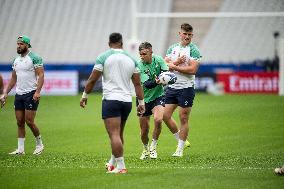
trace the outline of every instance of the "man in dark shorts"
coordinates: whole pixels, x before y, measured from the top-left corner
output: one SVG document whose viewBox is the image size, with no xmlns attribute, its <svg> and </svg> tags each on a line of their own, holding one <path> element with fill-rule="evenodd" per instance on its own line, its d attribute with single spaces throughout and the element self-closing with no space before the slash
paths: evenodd
<svg viewBox="0 0 284 189">
<path fill-rule="evenodd" d="M 152 49 L 152 45 L 148 42 L 144 42 L 140 44 L 139 49 L 140 59 L 139 66 L 141 73 L 141 82 L 143 86 L 145 102 L 145 114 L 139 115 L 139 119 L 141 131 L 141 139 L 143 146 L 143 150 L 140 159 L 143 160 L 148 158 L 157 159 L 157 143 L 159 136 L 161 132 L 164 108 L 164 91 L 163 87 L 159 82 L 157 78 L 161 73 L 161 72 L 168 71 L 168 67 L 161 56 L 154 55 Z M 150 126 L 150 117 L 153 113 L 154 127 L 151 145 L 148 145 L 149 139 L 148 135 Z"/>
<path fill-rule="evenodd" d="M 8 94 L 15 85 L 16 83 L 16 92 L 14 104 L 15 112 L 18 128 L 18 148 L 14 151 L 9 154 L 14 155 L 20 155 L 25 153 L 24 149 L 25 133 L 25 123 L 29 126 L 36 140 L 36 147 L 33 153 L 35 155 L 41 154 L 44 148 L 41 137 L 39 129 L 34 121 L 40 98 L 40 94 L 44 81 L 44 70 L 43 65 L 42 58 L 33 52 L 28 49 L 31 48 L 30 42 L 30 38 L 27 36 L 19 36 L 17 40 L 17 53 L 20 55 L 14 59 L 12 67 L 13 69 L 11 78 L 1 97 L 2 107 L 5 104 Z"/>
<path fill-rule="evenodd" d="M 195 44 L 191 42 L 193 35 L 193 30 L 192 26 L 187 23 L 182 24 L 179 32 L 180 42 L 176 43 L 169 47 L 167 51 L 165 60 L 169 67 L 170 71 L 172 71 L 177 75 L 177 80 L 174 84 L 169 86 L 166 92 L 164 116 L 164 121 L 170 130 L 175 136 L 178 141 L 178 145 L 176 151 L 172 156 L 177 157 L 183 157 L 183 148 L 190 145 L 187 140 L 189 129 L 189 117 L 193 103 L 195 95 L 194 89 L 195 81 L 195 75 L 199 67 L 201 56 L 199 50 Z M 179 108 L 180 130 L 178 130 L 176 121 L 172 117 L 173 113 L 178 106 Z"/>
<path fill-rule="evenodd" d="M 98 56 L 95 62 L 94 68 L 86 84 L 84 92 L 80 101 L 80 106 L 84 108 L 87 102 L 87 96 L 92 90 L 95 84 L 102 74 L 103 78 L 103 91 L 102 114 L 102 118 L 104 121 L 106 129 L 110 139 L 112 154 L 110 160 L 106 165 L 107 173 L 124 174 L 128 172 L 125 166 L 123 154 L 123 145 L 124 141 L 123 136 L 124 127 L 132 107 L 132 94 L 130 85 L 131 79 L 139 102 L 137 109 L 138 113 L 144 113 L 145 107 L 143 92 L 140 82 L 140 73 L 137 62 L 125 51 L 121 48 L 123 48 L 122 34 L 118 33 L 112 33 L 109 37 L 109 45 L 110 49 Z"/>
</svg>

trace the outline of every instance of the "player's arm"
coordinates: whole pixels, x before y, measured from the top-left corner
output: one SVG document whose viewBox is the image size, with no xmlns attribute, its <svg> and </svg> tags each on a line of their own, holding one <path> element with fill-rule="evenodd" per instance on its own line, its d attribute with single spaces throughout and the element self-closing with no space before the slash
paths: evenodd
<svg viewBox="0 0 284 189">
<path fill-rule="evenodd" d="M 156 86 L 160 84 L 160 81 L 158 77 L 156 75 L 154 80 L 150 79 L 150 78 L 143 82 L 141 83 L 143 83 L 143 87 L 149 89 L 155 88 Z M 167 71 L 169 70 L 161 70 L 161 73 Z"/>
<path fill-rule="evenodd" d="M 37 88 L 35 94 L 33 96 L 33 100 L 38 101 L 40 100 L 40 93 L 44 83 L 44 67 L 43 66 L 35 68 L 35 72 L 38 77 L 37 84 Z"/>
<path fill-rule="evenodd" d="M 160 67 L 160 73 L 159 75 L 164 72 L 168 72 L 169 71 L 169 67 L 167 63 L 167 61 L 169 62 L 172 60 L 168 57 L 165 57 L 163 60 L 163 58 L 159 56 L 158 59 L 158 60 Z M 161 84 L 160 81 L 159 76 L 156 76 L 155 81 L 158 85 Z"/>
<path fill-rule="evenodd" d="M 179 54 L 177 60 L 172 62 L 173 64 L 177 66 L 184 63 L 186 60 L 186 56 L 184 55 L 181 56 L 179 52 Z"/>
<path fill-rule="evenodd" d="M 177 58 L 174 62 L 171 58 L 171 56 L 173 49 L 174 46 L 170 46 L 166 53 L 166 58 L 165 56 L 164 60 L 166 64 L 171 64 L 178 65 L 183 64 L 186 60 L 186 56 L 184 55 L 180 56 L 182 55 L 179 53 Z M 171 69 L 170 70 L 171 72 Z"/>
<path fill-rule="evenodd" d="M 190 59 L 189 61 L 190 61 L 188 65 L 186 66 L 178 66 L 172 63 L 169 63 L 168 65 L 170 69 L 170 70 L 174 70 L 179 72 L 182 73 L 186 74 L 190 74 L 195 75 L 198 70 L 200 62 L 194 59 Z"/>
<path fill-rule="evenodd" d="M 15 85 L 17 80 L 17 76 L 15 71 L 13 69 L 12 74 L 12 75 L 10 80 L 6 88 L 5 90 L 4 88 L 4 95 L 9 93 L 11 90 Z"/>
<path fill-rule="evenodd" d="M 145 112 L 145 107 L 144 96 L 143 89 L 141 85 L 140 78 L 140 73 L 134 73 L 132 76 L 132 80 L 135 90 L 136 96 L 138 100 L 137 112 L 141 115 L 142 114 Z"/>
<path fill-rule="evenodd" d="M 149 79 L 143 83 L 143 87 L 146 88 L 150 89 L 155 88 L 158 84 L 157 85 L 157 80 L 156 79 L 154 80 Z"/>
<path fill-rule="evenodd" d="M 145 88 L 149 89 L 153 88 L 157 86 L 156 80 L 151 79 L 149 76 L 142 71 L 139 73 L 142 75 L 140 75 L 142 86 L 143 84 L 143 88 Z"/>
<path fill-rule="evenodd" d="M 0 76 L 0 95 L 4 94 L 3 93 L 4 87 L 3 79 L 1 75 Z"/>
<path fill-rule="evenodd" d="M 1 109 L 4 105 L 4 97 L 2 100 L 3 89 L 4 91 L 4 85 L 2 76 L 0 74 L 0 97 Z"/>
<path fill-rule="evenodd" d="M 4 90 L 3 95 L 1 97 L 1 107 L 3 107 L 5 105 L 8 94 L 15 85 L 17 80 L 17 76 L 15 71 L 13 69 L 11 78 L 7 86 Z"/>
<path fill-rule="evenodd" d="M 93 69 L 93 70 L 86 83 L 86 84 L 82 97 L 80 101 L 80 105 L 83 109 L 87 104 L 87 102 L 88 94 L 92 91 L 94 86 L 99 78 L 101 77 L 102 73 L 102 72 L 95 69 Z"/>
<path fill-rule="evenodd" d="M 184 63 L 186 60 L 186 56 L 184 55 L 180 56 L 180 54 L 179 54 L 177 59 L 174 61 L 171 60 L 171 58 L 166 56 L 164 59 L 164 60 L 166 63 L 167 64 L 171 64 L 171 63 L 177 66 Z"/>
</svg>

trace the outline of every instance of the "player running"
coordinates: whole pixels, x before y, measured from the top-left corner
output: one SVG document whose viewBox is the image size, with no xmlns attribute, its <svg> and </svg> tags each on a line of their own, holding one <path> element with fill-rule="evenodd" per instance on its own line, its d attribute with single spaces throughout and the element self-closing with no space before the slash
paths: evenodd
<svg viewBox="0 0 284 189">
<path fill-rule="evenodd" d="M 158 138 L 161 132 L 164 109 L 164 90 L 157 77 L 161 72 L 168 71 L 168 66 L 164 61 L 162 57 L 153 54 L 152 45 L 148 42 L 142 42 L 139 47 L 139 52 L 141 59 L 139 63 L 139 67 L 141 72 L 141 82 L 143 86 L 145 102 L 145 114 L 139 115 L 139 119 L 141 131 L 141 139 L 143 146 L 143 150 L 140 159 L 143 160 L 148 158 L 157 159 L 157 150 L 156 152 Z M 154 124 L 154 128 L 152 137 L 152 141 L 150 147 L 148 146 L 149 140 L 148 133 L 149 135 L 150 121 L 150 117 L 153 113 Z"/>
</svg>

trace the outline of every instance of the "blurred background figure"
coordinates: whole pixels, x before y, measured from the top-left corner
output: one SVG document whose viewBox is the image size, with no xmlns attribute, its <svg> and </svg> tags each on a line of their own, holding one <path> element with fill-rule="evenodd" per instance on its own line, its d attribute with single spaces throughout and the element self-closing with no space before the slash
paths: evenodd
<svg viewBox="0 0 284 189">
<path fill-rule="evenodd" d="M 0 95 L 4 94 L 3 93 L 4 86 L 3 79 L 2 75 L 0 73 Z"/>
<path fill-rule="evenodd" d="M 4 86 L 3 78 L 1 74 L 0 75 L 0 97 L 1 109 L 4 105 L 4 98 L 2 97 Z"/>
</svg>

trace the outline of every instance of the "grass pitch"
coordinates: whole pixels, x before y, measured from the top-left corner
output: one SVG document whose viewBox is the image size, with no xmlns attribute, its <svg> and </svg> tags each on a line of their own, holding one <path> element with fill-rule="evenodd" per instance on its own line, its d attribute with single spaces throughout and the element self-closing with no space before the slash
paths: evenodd
<svg viewBox="0 0 284 189">
<path fill-rule="evenodd" d="M 87 108 L 82 110 L 79 106 L 80 96 L 44 96 L 41 100 L 36 121 L 40 129 L 45 147 L 44 153 L 39 156 L 32 156 L 35 142 L 30 130 L 26 127 L 26 142 L 25 146 L 26 156 L 8 156 L 8 152 L 14 150 L 17 144 L 16 123 L 13 107 L 13 97 L 9 97 L 5 108 L 0 111 L 0 188 L 58 188 L 62 189 L 67 188 L 144 188 L 253 188 L 283 188 L 284 178 L 273 174 L 274 167 L 284 164 L 284 97 L 269 95 L 241 95 L 211 96 L 197 93 L 190 120 L 190 133 L 189 137 L 192 147 L 184 152 L 184 158 L 174 158 L 170 156 L 176 149 L 176 141 L 164 123 L 158 146 L 158 160 L 139 161 L 142 148 L 139 133 L 139 127 L 135 109 L 133 108 L 125 129 L 125 160 L 129 173 L 125 175 L 110 175 L 105 173 L 104 165 L 110 155 L 109 141 L 101 117 L 101 94 L 90 95 Z M 177 112 L 174 116 L 177 121 Z"/>
</svg>

